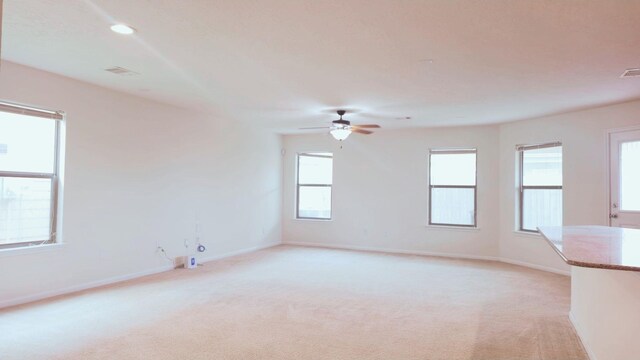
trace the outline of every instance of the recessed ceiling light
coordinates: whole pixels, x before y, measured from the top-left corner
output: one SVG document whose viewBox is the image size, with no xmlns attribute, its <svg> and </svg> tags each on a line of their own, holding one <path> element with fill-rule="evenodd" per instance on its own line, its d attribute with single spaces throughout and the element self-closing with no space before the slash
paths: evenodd
<svg viewBox="0 0 640 360">
<path fill-rule="evenodd" d="M 135 29 L 127 25 L 123 24 L 115 24 L 110 27 L 112 31 L 116 32 L 116 33 L 128 35 L 135 33 Z"/>
</svg>

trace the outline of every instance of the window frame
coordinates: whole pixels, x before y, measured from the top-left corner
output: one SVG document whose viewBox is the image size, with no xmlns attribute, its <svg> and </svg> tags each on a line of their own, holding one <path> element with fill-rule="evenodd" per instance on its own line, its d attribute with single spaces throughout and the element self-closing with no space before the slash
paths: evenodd
<svg viewBox="0 0 640 360">
<path fill-rule="evenodd" d="M 428 181 L 429 185 L 428 218 L 428 226 L 445 226 L 469 228 L 477 228 L 477 215 L 478 211 L 477 190 L 478 156 L 477 148 L 464 148 L 460 149 L 452 148 L 445 148 L 443 149 L 433 148 L 429 150 L 429 158 Z M 474 201 L 473 220 L 473 224 L 434 223 L 432 220 L 433 208 L 432 199 L 433 189 L 438 188 L 458 189 L 465 188 L 474 190 Z M 432 185 L 431 182 L 432 169 L 431 167 L 432 161 L 431 157 L 434 153 L 439 154 L 475 154 L 475 174 L 474 181 L 475 185 Z"/>
<path fill-rule="evenodd" d="M 311 220 L 328 221 L 332 220 L 333 216 L 333 188 L 332 190 L 333 182 L 333 153 L 329 152 L 300 152 L 296 154 L 296 196 L 295 215 L 295 219 L 302 220 Z M 329 209 L 330 215 L 328 218 L 318 217 L 301 217 L 299 213 L 300 193 L 300 187 L 327 187 L 331 189 L 330 203 L 330 207 Z M 304 156 L 311 157 L 328 158 L 332 160 L 332 171 L 331 184 L 318 184 L 320 183 L 312 184 L 300 184 L 300 158 Z M 332 154 L 330 155 L 321 155 L 323 154 Z"/>
<path fill-rule="evenodd" d="M 53 244 L 58 243 L 58 213 L 60 173 L 61 135 L 61 122 L 64 121 L 64 112 L 47 110 L 34 107 L 5 102 L 0 102 L 0 113 L 13 113 L 21 115 L 38 117 L 55 121 L 54 158 L 53 169 L 53 173 L 6 171 L 0 170 L 0 177 L 9 177 L 27 179 L 50 179 L 51 183 L 50 214 L 50 229 L 48 239 L 34 241 L 16 242 L 0 244 L 0 250 L 8 249 L 25 248 L 40 245 Z"/>
<path fill-rule="evenodd" d="M 518 231 L 528 233 L 539 234 L 538 230 L 525 229 L 523 225 L 524 223 L 524 190 L 563 190 L 563 185 L 558 186 L 532 185 L 524 186 L 524 152 L 528 150 L 534 150 L 538 149 L 558 147 L 562 148 L 562 142 L 551 142 L 549 143 L 545 143 L 533 145 L 520 145 L 516 146 L 516 150 L 518 153 L 518 179 L 519 183 L 518 190 L 518 225 L 517 227 Z"/>
</svg>

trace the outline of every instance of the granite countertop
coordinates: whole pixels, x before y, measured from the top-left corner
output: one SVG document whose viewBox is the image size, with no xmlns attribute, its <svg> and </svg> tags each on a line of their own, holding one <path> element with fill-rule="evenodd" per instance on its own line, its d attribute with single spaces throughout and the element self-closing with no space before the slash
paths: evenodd
<svg viewBox="0 0 640 360">
<path fill-rule="evenodd" d="M 562 227 L 539 227 L 540 232 L 552 247 L 569 265 L 594 268 L 634 271 L 640 271 L 640 229 L 634 229 L 600 226 L 566 226 Z"/>
</svg>

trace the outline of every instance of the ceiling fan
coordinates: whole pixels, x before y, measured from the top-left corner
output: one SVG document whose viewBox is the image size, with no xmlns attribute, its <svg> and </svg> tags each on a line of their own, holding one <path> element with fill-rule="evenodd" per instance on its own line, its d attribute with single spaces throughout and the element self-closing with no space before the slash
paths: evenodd
<svg viewBox="0 0 640 360">
<path fill-rule="evenodd" d="M 367 135 L 374 133 L 369 130 L 364 130 L 371 128 L 380 128 L 380 126 L 375 124 L 351 125 L 351 122 L 343 119 L 342 116 L 347 112 L 344 110 L 337 110 L 337 114 L 341 117 L 338 120 L 334 120 L 331 126 L 319 127 L 315 127 L 299 128 L 302 129 L 323 129 L 328 128 L 331 135 L 337 140 L 341 141 L 346 139 L 352 132 Z"/>
</svg>

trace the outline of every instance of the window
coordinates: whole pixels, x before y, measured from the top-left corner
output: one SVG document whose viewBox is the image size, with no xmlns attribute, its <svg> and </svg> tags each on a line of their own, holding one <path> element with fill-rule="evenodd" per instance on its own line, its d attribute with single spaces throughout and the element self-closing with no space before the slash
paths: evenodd
<svg viewBox="0 0 640 360">
<path fill-rule="evenodd" d="M 332 153 L 300 153 L 297 158 L 298 162 L 297 167 L 297 195 L 296 218 L 301 219 L 314 219 L 331 220 L 331 214 L 332 176 Z"/>
<path fill-rule="evenodd" d="M 58 144 L 61 113 L 41 110 L 4 103 L 0 103 L 0 248 L 17 247 L 56 242 L 56 220 L 58 180 Z"/>
<path fill-rule="evenodd" d="M 619 181 L 620 185 L 619 196 L 619 209 L 622 211 L 633 211 L 640 212 L 640 185 L 640 165 L 640 141 L 627 141 L 621 143 L 619 152 L 620 154 L 619 166 L 620 172 Z"/>
<path fill-rule="evenodd" d="M 519 214 L 519 230 L 524 231 L 537 232 L 537 226 L 562 226 L 562 147 L 560 143 L 549 143 L 540 145 L 518 146 L 519 158 Z"/>
<path fill-rule="evenodd" d="M 430 152 L 429 181 L 430 192 L 429 197 L 429 225 L 448 225 L 476 227 L 476 149 L 440 150 L 433 148 Z"/>
</svg>

